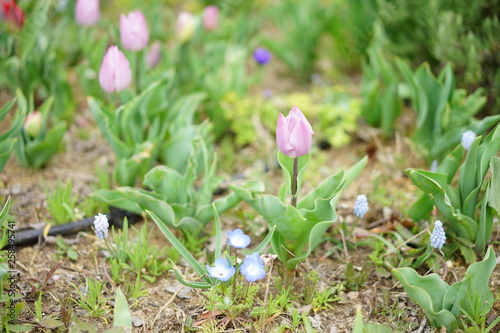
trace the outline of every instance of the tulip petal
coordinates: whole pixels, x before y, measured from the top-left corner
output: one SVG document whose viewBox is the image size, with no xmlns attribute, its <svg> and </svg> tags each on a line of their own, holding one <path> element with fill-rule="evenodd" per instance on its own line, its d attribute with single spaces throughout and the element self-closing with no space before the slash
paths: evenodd
<svg viewBox="0 0 500 333">
<path fill-rule="evenodd" d="M 291 147 L 288 143 L 290 136 L 290 130 L 287 121 L 283 115 L 284 114 L 280 114 L 278 118 L 277 126 L 276 131 L 276 138 L 277 144 L 279 149 L 283 154 L 288 155 L 288 151 L 289 151 Z"/>
<path fill-rule="evenodd" d="M 311 133 L 311 134 L 315 134 L 310 124 L 302 112 L 298 107 L 294 106 L 291 111 L 290 110 L 289 116 L 294 116 L 300 118 L 306 125 Z"/>
<path fill-rule="evenodd" d="M 312 134 L 309 128 L 306 123 L 301 121 L 295 127 L 290 135 L 289 144 L 294 147 L 294 149 L 289 156 L 294 158 L 300 156 L 306 155 L 309 151 L 311 147 L 312 141 Z"/>
</svg>

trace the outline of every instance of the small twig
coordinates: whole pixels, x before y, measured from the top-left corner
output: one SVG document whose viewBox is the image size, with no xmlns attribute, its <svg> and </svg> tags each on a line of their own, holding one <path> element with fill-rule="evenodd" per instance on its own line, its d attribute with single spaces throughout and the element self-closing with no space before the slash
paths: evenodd
<svg viewBox="0 0 500 333">
<path fill-rule="evenodd" d="M 349 262 L 349 254 L 348 254 L 346 242 L 344 233 L 342 229 L 342 228 L 339 227 L 339 230 L 341 235 L 342 245 L 343 243 L 344 254 L 346 259 L 346 263 Z"/>
<path fill-rule="evenodd" d="M 171 304 L 177 295 L 184 287 L 185 286 L 181 286 L 172 296 L 161 308 L 155 317 L 152 323 L 151 324 L 151 329 L 153 328 L 156 321 L 159 317 L 160 315 L 167 306 Z"/>
<path fill-rule="evenodd" d="M 422 333 L 424 331 L 426 324 L 427 320 L 426 316 L 423 316 L 423 317 L 420 324 L 421 325 L 417 332 L 418 333 Z"/>
<path fill-rule="evenodd" d="M 404 245 L 416 238 L 427 231 L 427 229 L 423 230 L 417 234 L 411 237 L 404 242 L 399 245 L 395 248 L 393 250 L 389 251 L 382 256 L 383 257 L 390 254 L 394 253 L 396 251 Z"/>
</svg>

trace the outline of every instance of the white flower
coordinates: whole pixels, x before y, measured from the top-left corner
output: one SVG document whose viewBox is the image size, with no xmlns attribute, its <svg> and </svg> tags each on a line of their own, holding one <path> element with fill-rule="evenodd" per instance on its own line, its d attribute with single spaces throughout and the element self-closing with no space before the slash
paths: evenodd
<svg viewBox="0 0 500 333">
<path fill-rule="evenodd" d="M 108 237 L 108 231 L 109 225 L 108 220 L 106 215 L 99 213 L 95 217 L 94 223 L 94 227 L 96 234 L 100 239 L 104 239 Z"/>
<path fill-rule="evenodd" d="M 434 228 L 431 235 L 430 239 L 430 243 L 431 247 L 439 249 L 441 249 L 445 243 L 446 239 L 445 233 L 441 221 L 437 220 L 434 224 Z"/>
<path fill-rule="evenodd" d="M 358 195 L 355 201 L 354 206 L 354 215 L 355 215 L 360 218 L 363 218 L 366 213 L 367 213 L 369 209 L 368 202 L 366 195 L 362 194 Z"/>
</svg>

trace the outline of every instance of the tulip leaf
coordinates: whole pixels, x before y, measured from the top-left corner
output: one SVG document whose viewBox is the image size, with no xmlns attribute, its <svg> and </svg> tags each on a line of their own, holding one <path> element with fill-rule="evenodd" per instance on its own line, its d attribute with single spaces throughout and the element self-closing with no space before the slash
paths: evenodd
<svg viewBox="0 0 500 333">
<path fill-rule="evenodd" d="M 113 327 L 123 327 L 127 328 L 132 329 L 132 322 L 131 315 L 127 301 L 125 296 L 119 286 L 116 292 L 114 311 Z"/>
<path fill-rule="evenodd" d="M 488 313 L 493 305 L 494 297 L 488 285 L 489 278 L 496 264 L 496 259 L 494 253 L 493 248 L 489 247 L 484 260 L 470 265 L 462 281 L 454 284 L 445 292 L 443 300 L 443 308 L 447 309 L 457 317 L 465 313 L 469 314 L 476 318 L 482 317 Z M 479 308 L 475 307 L 479 304 Z"/>
<path fill-rule="evenodd" d="M 407 267 L 402 268 L 397 268 L 392 270 L 393 273 L 403 286 L 406 292 L 412 301 L 421 307 L 425 314 L 431 325 L 437 328 L 445 325 L 451 332 L 457 327 L 458 323 L 455 315 L 443 306 L 443 300 L 447 291 L 451 287 L 436 274 L 432 274 L 425 276 L 420 276 L 414 269 Z"/>
<path fill-rule="evenodd" d="M 490 195 L 488 198 L 489 205 L 495 210 L 497 215 L 500 214 L 500 157 L 495 156 L 492 157 L 490 162 L 491 172 L 491 190 Z"/>
</svg>

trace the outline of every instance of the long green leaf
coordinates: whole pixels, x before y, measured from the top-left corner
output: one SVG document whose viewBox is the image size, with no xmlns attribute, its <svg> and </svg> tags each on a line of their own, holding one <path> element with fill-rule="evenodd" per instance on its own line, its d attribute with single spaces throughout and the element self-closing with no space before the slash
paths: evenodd
<svg viewBox="0 0 500 333">
<path fill-rule="evenodd" d="M 199 264 L 198 262 L 184 246 L 183 244 L 178 241 L 178 240 L 162 220 L 157 217 L 153 212 L 146 210 L 147 214 L 152 218 L 162 232 L 167 238 L 174 247 L 196 272 L 208 282 L 211 282 L 207 277 L 207 272 L 206 268 Z"/>
</svg>

